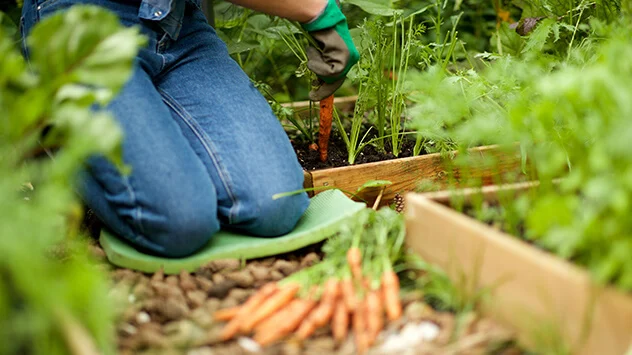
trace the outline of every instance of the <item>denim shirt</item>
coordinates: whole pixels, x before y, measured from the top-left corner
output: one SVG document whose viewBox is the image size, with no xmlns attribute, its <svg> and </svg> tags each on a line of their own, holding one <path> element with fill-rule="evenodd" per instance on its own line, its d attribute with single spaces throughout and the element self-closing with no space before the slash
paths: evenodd
<svg viewBox="0 0 632 355">
<path fill-rule="evenodd" d="M 139 10 L 139 17 L 148 20 L 157 21 L 163 30 L 168 34 L 171 39 L 176 40 L 181 29 L 187 1 L 191 2 L 198 7 L 200 7 L 200 0 L 146 0 L 142 0 Z"/>
</svg>

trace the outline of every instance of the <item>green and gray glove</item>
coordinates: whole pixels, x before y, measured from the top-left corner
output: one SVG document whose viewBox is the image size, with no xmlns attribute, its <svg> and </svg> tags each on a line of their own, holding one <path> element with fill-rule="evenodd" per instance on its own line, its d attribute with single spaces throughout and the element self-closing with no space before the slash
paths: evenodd
<svg viewBox="0 0 632 355">
<path fill-rule="evenodd" d="M 358 62 L 360 55 L 353 42 L 345 16 L 340 9 L 336 0 L 328 0 L 328 4 L 320 15 L 308 23 L 301 26 L 312 36 L 320 48 L 309 47 L 306 51 L 308 58 L 307 67 L 316 74 L 319 79 L 319 85 L 310 92 L 309 96 L 312 101 L 319 101 L 333 94 L 343 83 L 349 70 Z"/>
</svg>

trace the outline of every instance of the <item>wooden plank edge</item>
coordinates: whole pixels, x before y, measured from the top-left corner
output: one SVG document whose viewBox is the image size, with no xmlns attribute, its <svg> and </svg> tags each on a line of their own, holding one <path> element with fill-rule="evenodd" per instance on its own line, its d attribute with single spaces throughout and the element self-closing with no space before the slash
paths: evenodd
<svg viewBox="0 0 632 355">
<path fill-rule="evenodd" d="M 311 170 L 313 187 L 328 187 L 335 186 L 349 192 L 354 192 L 368 180 L 389 180 L 394 183 L 387 187 L 384 192 L 382 206 L 390 204 L 396 195 L 410 191 L 412 185 L 418 184 L 422 180 L 429 180 L 435 182 L 448 180 L 448 173 L 444 167 L 445 156 L 439 153 L 423 155 L 348 166 L 325 169 Z M 503 169 L 510 165 L 515 171 L 521 162 L 518 158 L 508 159 L 509 155 L 496 145 L 468 148 L 470 154 L 478 153 L 482 156 L 489 154 L 511 160 L 511 163 L 503 164 Z M 380 188 L 373 188 L 363 191 L 359 196 L 371 204 L 380 192 Z M 336 181 L 340 176 L 360 177 L 360 181 L 354 184 L 341 184 Z M 400 179 L 393 179 L 392 171 L 406 172 L 410 177 Z M 456 155 L 458 152 L 453 152 L 449 155 Z M 315 194 L 320 193 L 316 190 Z"/>
<path fill-rule="evenodd" d="M 309 109 L 310 103 L 313 105 L 314 109 L 318 110 L 319 108 L 318 102 L 315 102 L 307 100 L 307 101 L 290 102 L 281 104 L 282 108 L 283 107 L 291 108 L 295 110 L 300 110 Z M 352 96 L 334 97 L 334 105 L 339 108 L 346 107 L 350 105 L 355 105 L 358 98 L 357 94 Z"/>
<path fill-rule="evenodd" d="M 482 223 L 455 211 L 421 194 L 407 193 L 406 201 L 407 244 L 423 257 L 447 271 L 455 281 L 461 276 L 449 271 L 453 260 L 441 260 L 440 254 L 445 256 L 447 244 L 458 249 L 452 252 L 474 258 L 475 248 L 486 255 L 482 263 L 488 265 L 503 259 L 507 262 L 492 268 L 482 265 L 480 270 L 498 274 L 498 280 L 504 271 L 509 275 L 513 272 L 523 277 L 513 280 L 513 294 L 507 290 L 507 286 L 500 286 L 494 293 L 492 308 L 488 308 L 484 311 L 522 332 L 519 337 L 527 344 L 534 345 L 533 331 L 543 327 L 543 321 L 551 319 L 555 322 L 562 318 L 562 332 L 567 340 L 578 346 L 577 353 L 584 355 L 593 354 L 623 354 L 632 348 L 632 296 L 610 287 L 601 287 L 594 282 L 587 271 L 550 253 L 538 249 L 514 237 L 498 231 Z M 565 293 L 544 295 L 553 299 L 553 307 L 543 304 L 548 301 L 541 299 L 543 290 L 532 285 L 552 285 Z M 467 266 L 462 271 L 469 279 L 473 277 L 483 279 L 481 286 L 488 286 L 492 281 L 488 275 L 472 275 L 477 266 Z M 582 326 L 587 319 L 592 320 L 587 339 L 583 339 Z M 581 311 L 591 309 L 590 315 Z M 523 304 L 519 305 L 517 299 L 521 299 Z M 516 310 L 526 303 L 524 309 Z"/>
</svg>

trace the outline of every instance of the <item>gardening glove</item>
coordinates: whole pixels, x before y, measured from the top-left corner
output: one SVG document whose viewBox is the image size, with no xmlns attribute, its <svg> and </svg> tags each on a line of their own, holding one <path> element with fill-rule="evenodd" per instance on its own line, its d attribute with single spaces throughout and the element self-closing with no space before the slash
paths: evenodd
<svg viewBox="0 0 632 355">
<path fill-rule="evenodd" d="M 320 48 L 309 47 L 306 51 L 308 59 L 307 65 L 310 70 L 316 74 L 319 80 L 315 88 L 310 92 L 309 97 L 312 101 L 319 101 L 333 94 L 343 83 L 349 70 L 359 61 L 359 53 L 352 40 L 345 15 L 341 11 L 336 0 L 328 0 L 328 4 L 319 16 L 302 26 L 313 38 Z"/>
</svg>

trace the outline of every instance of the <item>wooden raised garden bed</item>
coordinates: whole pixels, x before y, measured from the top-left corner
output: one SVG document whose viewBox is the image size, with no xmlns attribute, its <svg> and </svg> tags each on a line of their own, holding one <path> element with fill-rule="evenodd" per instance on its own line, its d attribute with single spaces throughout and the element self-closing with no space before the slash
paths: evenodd
<svg viewBox="0 0 632 355">
<path fill-rule="evenodd" d="M 384 189 L 381 199 L 382 205 L 391 203 L 396 194 L 419 190 L 419 186 L 421 182 L 432 183 L 435 188 L 444 188 L 448 186 L 469 186 L 473 183 L 486 185 L 497 184 L 503 181 L 502 175 L 509 172 L 519 172 L 521 167 L 521 156 L 517 146 L 515 152 L 508 152 L 493 146 L 483 146 L 470 149 L 470 153 L 477 154 L 481 157 L 493 158 L 496 162 L 493 169 L 488 167 L 482 166 L 466 171 L 461 171 L 452 164 L 451 160 L 458 154 L 455 152 L 444 155 L 437 153 L 347 166 L 304 171 L 304 188 L 311 189 L 310 196 L 317 194 L 329 188 L 338 188 L 345 192 L 354 193 L 367 182 L 373 180 L 386 180 L 393 183 Z M 318 102 L 302 101 L 282 104 L 294 109 L 296 115 L 303 116 L 309 114 L 310 103 L 315 114 L 319 111 Z M 334 104 L 339 111 L 346 112 L 353 111 L 358 96 L 335 97 Z M 381 187 L 364 189 L 351 198 L 362 199 L 372 204 L 381 192 Z"/>
<path fill-rule="evenodd" d="M 483 306 L 484 312 L 518 331 L 522 341 L 529 346 L 537 346 L 545 338 L 559 334 L 576 354 L 622 355 L 632 350 L 632 296 L 616 289 L 597 285 L 586 270 L 456 211 L 450 208 L 450 193 L 446 191 L 421 194 L 410 193 L 406 195 L 407 245 L 429 262 L 443 268 L 455 282 L 466 280 L 473 283 L 476 289 L 488 288 L 491 296 L 489 304 Z M 526 190 L 534 184 L 523 183 L 503 186 L 490 186 L 482 189 L 486 199 L 491 202 L 496 198 L 500 189 Z M 465 198 L 479 192 L 466 188 L 462 193 Z"/>
</svg>

